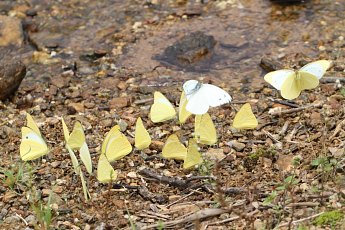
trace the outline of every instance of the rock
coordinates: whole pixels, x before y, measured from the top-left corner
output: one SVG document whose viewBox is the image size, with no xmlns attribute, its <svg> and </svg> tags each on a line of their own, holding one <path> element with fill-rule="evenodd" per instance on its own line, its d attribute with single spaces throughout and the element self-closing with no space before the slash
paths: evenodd
<svg viewBox="0 0 345 230">
<path fill-rule="evenodd" d="M 220 161 L 225 158 L 225 155 L 223 149 L 210 149 L 205 153 L 205 157 L 211 160 L 216 161 Z"/>
<path fill-rule="evenodd" d="M 73 110 L 77 111 L 75 112 L 83 113 L 85 110 L 84 105 L 81 103 L 71 103 L 67 106 Z M 74 112 L 73 114 L 75 114 Z"/>
<path fill-rule="evenodd" d="M 20 47 L 23 43 L 23 34 L 21 22 L 18 18 L 11 17 L 0 15 L 0 46 L 4 46 L 13 45 L 17 47 Z"/>
<path fill-rule="evenodd" d="M 109 103 L 110 109 L 123 108 L 129 105 L 130 99 L 129 97 L 116 97 L 118 98 L 113 98 Z"/>
<path fill-rule="evenodd" d="M 102 79 L 100 82 L 100 84 L 101 88 L 112 89 L 114 89 L 115 86 L 119 84 L 120 80 L 116 78 L 104 78 L 106 79 Z"/>
<path fill-rule="evenodd" d="M 70 79 L 69 77 L 57 76 L 55 78 L 54 76 L 51 80 L 51 84 L 52 84 L 59 88 L 67 87 L 69 85 Z"/>
<path fill-rule="evenodd" d="M 48 31 L 40 31 L 42 32 L 30 33 L 29 34 L 30 40 L 32 43 L 32 44 L 36 46 L 38 50 L 45 50 L 48 48 L 55 48 L 60 47 L 63 41 L 63 35 L 59 33 L 52 33 Z"/>
<path fill-rule="evenodd" d="M 0 100 L 4 100 L 6 99 L 14 93 L 18 88 L 21 82 L 25 76 L 26 74 L 26 67 L 21 61 L 17 60 L 13 60 L 3 59 L 3 60 L 0 64 Z"/>
<path fill-rule="evenodd" d="M 246 145 L 243 143 L 241 143 L 235 140 L 228 142 L 227 144 L 234 149 L 239 152 L 243 150 L 244 149 Z"/>
<path fill-rule="evenodd" d="M 30 215 L 25 218 L 25 219 L 29 226 L 33 226 L 37 224 L 37 221 L 35 216 L 34 215 Z"/>
<path fill-rule="evenodd" d="M 21 220 L 18 216 L 14 215 L 9 217 L 8 217 L 4 219 L 4 223 L 9 224 L 14 224 L 20 222 Z"/>
<path fill-rule="evenodd" d="M 56 58 L 52 58 L 51 55 L 44 52 L 35 51 L 33 54 L 33 62 L 42 64 L 47 65 L 59 62 L 60 60 Z"/>
<path fill-rule="evenodd" d="M 159 55 L 155 57 L 157 60 L 177 66 L 193 70 L 195 69 L 197 63 L 201 63 L 211 58 L 213 51 L 216 42 L 213 36 L 207 35 L 200 31 L 198 31 L 189 34 L 183 37 L 178 41 L 171 46 L 167 47 L 162 55 Z"/>
<path fill-rule="evenodd" d="M 0 214 L 0 220 L 1 222 L 6 215 L 7 215 L 8 211 L 6 208 L 2 208 Z"/>
</svg>

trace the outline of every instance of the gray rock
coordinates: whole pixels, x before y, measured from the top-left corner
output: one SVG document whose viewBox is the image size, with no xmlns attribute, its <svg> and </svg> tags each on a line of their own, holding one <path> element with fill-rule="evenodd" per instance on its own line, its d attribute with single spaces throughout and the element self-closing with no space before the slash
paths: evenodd
<svg viewBox="0 0 345 230">
<path fill-rule="evenodd" d="M 21 221 L 21 220 L 18 216 L 14 215 L 12 216 L 10 216 L 4 219 L 4 223 L 11 224 L 13 224 Z"/>
<path fill-rule="evenodd" d="M 239 152 L 243 150 L 245 148 L 245 144 L 239 142 L 235 140 L 231 141 L 230 141 L 226 144 L 228 145 L 232 148 Z"/>
<path fill-rule="evenodd" d="M 4 59 L 0 61 L 0 100 L 4 100 L 6 99 L 14 93 L 18 88 L 21 82 L 25 76 L 26 74 L 26 67 L 20 60 L 8 59 Z"/>
<path fill-rule="evenodd" d="M 34 215 L 30 215 L 25 218 L 25 219 L 29 226 L 33 226 L 37 224 L 37 220 L 35 216 Z"/>
</svg>

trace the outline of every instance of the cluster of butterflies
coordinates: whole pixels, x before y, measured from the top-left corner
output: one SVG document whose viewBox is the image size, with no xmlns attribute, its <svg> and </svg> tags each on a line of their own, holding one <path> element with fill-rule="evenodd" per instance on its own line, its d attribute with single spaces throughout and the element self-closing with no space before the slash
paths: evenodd
<svg viewBox="0 0 345 230">
<path fill-rule="evenodd" d="M 183 125 L 191 115 L 195 114 L 195 123 L 194 138 L 189 139 L 187 148 L 181 143 L 177 135 L 173 134 L 169 136 L 162 150 L 162 156 L 167 159 L 182 160 L 184 169 L 189 169 L 201 164 L 203 161 L 202 156 L 198 149 L 198 143 L 208 145 L 214 145 L 217 141 L 217 136 L 216 129 L 210 115 L 207 113 L 210 107 L 216 107 L 230 102 L 232 98 L 227 92 L 216 86 L 209 84 L 203 84 L 195 80 L 190 80 L 184 83 L 179 105 L 178 114 L 178 120 Z M 319 80 L 330 66 L 330 62 L 325 60 L 320 60 L 309 64 L 303 67 L 299 71 L 285 70 L 279 70 L 267 74 L 264 79 L 281 92 L 282 97 L 289 99 L 297 98 L 302 90 L 314 88 L 318 85 Z M 112 167 L 111 163 L 124 157 L 132 151 L 132 146 L 125 135 L 121 132 L 120 127 L 116 124 L 107 134 L 102 144 L 97 167 L 97 178 L 100 182 L 105 183 L 115 181 L 117 177 L 117 171 Z M 91 175 L 93 170 L 92 163 L 83 128 L 80 122 L 76 122 L 71 133 L 62 118 L 62 123 L 65 142 L 65 146 L 70 156 L 75 173 L 80 176 L 84 193 L 85 199 L 89 199 L 89 194 L 79 160 L 76 156 L 75 152 L 79 152 L 79 157 L 81 161 L 85 166 L 87 172 Z M 22 138 L 20 148 L 20 155 L 22 160 L 27 161 L 36 159 L 48 153 L 49 149 L 36 124 L 30 114 L 27 113 L 27 125 L 22 128 Z M 154 101 L 150 111 L 150 119 L 155 123 L 164 122 L 176 118 L 177 114 L 175 108 L 165 96 L 159 92 L 154 92 Z M 232 126 L 239 130 L 256 128 L 258 123 L 249 103 L 245 103 L 240 109 L 235 116 Z M 151 138 L 143 123 L 142 119 L 139 117 L 136 122 L 135 135 L 135 148 L 142 150 L 149 147 L 151 143 Z"/>
</svg>

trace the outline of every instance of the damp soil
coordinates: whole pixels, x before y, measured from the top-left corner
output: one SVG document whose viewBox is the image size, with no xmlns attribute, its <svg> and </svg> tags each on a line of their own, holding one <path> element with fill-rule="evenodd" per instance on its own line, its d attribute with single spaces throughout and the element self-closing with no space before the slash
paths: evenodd
<svg viewBox="0 0 345 230">
<path fill-rule="evenodd" d="M 316 227 L 313 221 L 324 212 L 335 210 L 343 212 L 345 191 L 344 172 L 345 122 L 344 91 L 345 67 L 345 2 L 324 0 L 292 1 L 288 4 L 281 4 L 277 1 L 242 0 L 212 1 L 73 1 L 0 1 L 0 14 L 19 18 L 23 26 L 23 41 L 0 48 L 1 57 L 14 55 L 26 65 L 26 75 L 15 94 L 0 104 L 0 229 L 46 229 L 39 221 L 41 215 L 32 207 L 41 203 L 47 207 L 49 195 L 52 218 L 49 229 L 160 229 L 164 226 L 174 229 L 295 229 L 302 226 L 312 229 L 333 228 L 330 224 Z M 161 91 L 177 108 L 183 82 L 188 79 L 195 79 L 222 87 L 234 97 L 232 103 L 209 110 L 217 129 L 218 141 L 214 146 L 198 146 L 206 161 L 200 168 L 184 172 L 181 162 L 162 159 L 161 150 L 169 134 L 177 133 L 184 144 L 193 136 L 194 122 L 192 117 L 182 126 L 176 120 L 155 124 L 149 119 L 149 109 L 153 102 L 153 91 Z M 135 120 L 141 116 L 153 140 L 150 148 L 142 151 L 134 150 L 129 155 L 113 164 L 118 173 L 118 180 L 111 185 L 99 183 L 96 178 L 97 162 L 105 135 L 117 123 L 133 145 L 134 141 Z M 292 101 L 283 100 L 278 92 L 263 82 L 263 74 L 281 68 L 299 68 L 305 64 L 320 59 L 332 60 L 332 66 L 316 89 L 302 92 L 299 98 Z M 85 201 L 79 177 L 74 173 L 69 155 L 64 146 L 61 116 L 71 130 L 77 119 L 84 127 L 95 170 L 92 175 L 85 174 L 91 200 Z M 49 154 L 37 160 L 24 164 L 19 157 L 20 131 L 25 122 L 25 112 L 29 112 L 37 123 L 50 148 Z M 233 119 L 240 106 L 249 101 L 260 124 L 255 130 L 237 131 L 231 127 Z M 333 225 L 337 230 L 345 227 L 342 218 Z"/>
</svg>

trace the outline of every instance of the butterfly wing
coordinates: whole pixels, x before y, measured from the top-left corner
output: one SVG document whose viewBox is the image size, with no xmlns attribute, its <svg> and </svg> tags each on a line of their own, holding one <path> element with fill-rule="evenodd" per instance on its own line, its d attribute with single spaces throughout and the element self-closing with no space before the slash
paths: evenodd
<svg viewBox="0 0 345 230">
<path fill-rule="evenodd" d="M 150 112 L 150 117 L 153 123 L 163 122 L 172 119 L 176 116 L 176 112 L 173 106 L 170 102 L 163 94 L 159 92 L 155 92 L 154 95 L 154 103 L 151 107 Z"/>
<path fill-rule="evenodd" d="M 203 161 L 202 157 L 199 151 L 198 152 L 198 147 L 196 142 L 194 139 L 190 139 L 189 141 L 187 155 L 184 161 L 183 168 L 185 169 L 189 169 L 197 165 L 201 164 Z"/>
<path fill-rule="evenodd" d="M 145 128 L 143 124 L 142 119 L 139 117 L 137 120 L 136 124 L 135 137 L 135 147 L 140 150 L 147 148 L 151 143 L 151 138 L 148 132 Z"/>
<path fill-rule="evenodd" d="M 249 103 L 245 103 L 240 109 L 235 116 L 233 123 L 233 127 L 237 129 L 254 129 L 258 126 L 258 122 L 255 116 L 252 111 L 251 106 Z"/>
<path fill-rule="evenodd" d="M 214 85 L 208 84 L 203 84 L 200 89 L 199 92 L 203 94 L 209 105 L 209 106 L 214 107 L 215 107 L 228 103 L 232 100 L 231 96 L 224 90 Z"/>
<path fill-rule="evenodd" d="M 104 154 L 101 154 L 99 158 L 97 169 L 97 179 L 102 183 L 107 183 L 115 181 L 117 178 L 117 173 L 113 168 Z"/>
<path fill-rule="evenodd" d="M 90 154 L 89 149 L 86 142 L 84 142 L 80 148 L 79 150 L 80 156 L 81 161 L 83 162 L 85 166 L 88 173 L 91 174 L 92 174 L 92 162 Z"/>
<path fill-rule="evenodd" d="M 42 136 L 40 132 L 38 127 L 34 121 L 32 117 L 29 113 L 26 113 L 27 125 L 25 125 L 37 134 L 37 135 Z"/>
<path fill-rule="evenodd" d="M 184 91 L 182 91 L 180 99 L 179 108 L 179 121 L 181 124 L 185 123 L 188 118 L 189 118 L 191 114 L 190 112 L 186 110 L 186 106 L 188 102 Z"/>
<path fill-rule="evenodd" d="M 295 76 L 295 72 L 293 70 L 283 69 L 284 70 L 279 70 L 268 73 L 264 76 L 264 80 L 270 84 L 275 88 L 278 90 L 282 90 L 282 86 L 286 79 L 290 76 Z"/>
<path fill-rule="evenodd" d="M 126 136 L 121 133 L 117 125 L 108 133 L 110 133 L 110 137 L 106 140 L 107 142 L 105 146 L 104 151 L 106 156 L 110 163 L 111 162 L 120 159 L 127 155 L 132 151 L 132 147 Z M 102 148 L 103 150 L 103 145 Z"/>
<path fill-rule="evenodd" d="M 176 134 L 173 134 L 169 136 L 162 150 L 162 156 L 167 159 L 184 160 L 187 154 L 187 149 L 179 140 Z"/>
<path fill-rule="evenodd" d="M 79 173 L 81 180 L 83 191 L 85 200 L 87 201 L 88 200 L 92 197 L 91 196 L 87 187 L 86 180 L 85 182 L 84 176 L 81 170 L 82 169 L 79 169 Z"/>
<path fill-rule="evenodd" d="M 284 98 L 289 100 L 297 98 L 300 94 L 302 90 L 301 86 L 300 85 L 300 81 L 297 77 L 295 73 L 290 75 L 289 75 L 284 82 L 281 88 L 281 96 Z"/>
<path fill-rule="evenodd" d="M 22 138 L 20 146 L 20 155 L 22 160 L 25 161 L 34 160 L 48 153 L 49 151 L 47 145 L 41 136 L 36 133 L 35 131 L 28 127 L 22 127 L 21 131 L 22 133 Z"/>
<path fill-rule="evenodd" d="M 232 99 L 230 95 L 224 90 L 216 86 L 209 84 L 203 84 L 199 89 L 188 98 L 188 102 L 186 107 L 187 111 L 191 112 L 192 114 L 199 115 L 205 114 L 208 110 L 210 106 L 213 107 L 219 106 L 226 103 L 230 102 Z"/>
<path fill-rule="evenodd" d="M 61 120 L 62 121 L 63 131 L 64 137 L 66 144 L 67 144 L 69 137 L 70 137 L 68 128 L 65 122 L 64 121 L 63 117 Z"/>
<path fill-rule="evenodd" d="M 196 115 L 195 118 L 195 139 L 199 141 L 202 144 L 212 145 L 216 143 L 217 142 L 217 138 L 216 129 L 212 120 L 209 114 L 207 112 L 206 114 L 200 115 Z"/>
<path fill-rule="evenodd" d="M 318 79 L 320 79 L 325 73 L 330 66 L 331 64 L 331 62 L 326 60 L 320 60 L 308 64 L 302 67 L 299 71 L 299 73 L 303 75 L 305 73 L 310 74 L 314 76 Z"/>
<path fill-rule="evenodd" d="M 85 141 L 85 135 L 81 123 L 77 121 L 74 126 L 73 130 L 68 139 L 67 143 L 73 150 L 78 149 L 80 149 L 83 144 Z"/>
</svg>

